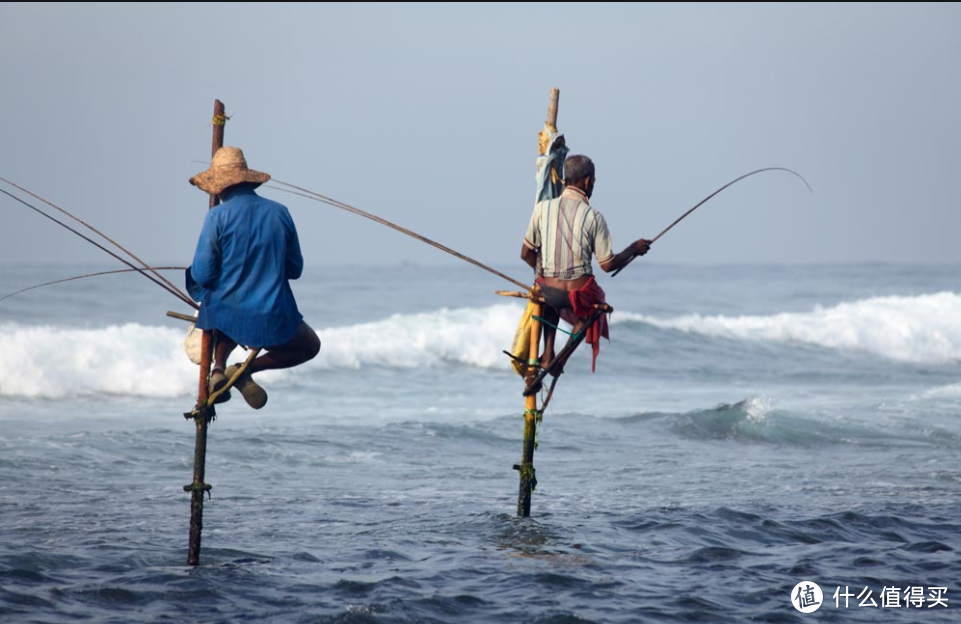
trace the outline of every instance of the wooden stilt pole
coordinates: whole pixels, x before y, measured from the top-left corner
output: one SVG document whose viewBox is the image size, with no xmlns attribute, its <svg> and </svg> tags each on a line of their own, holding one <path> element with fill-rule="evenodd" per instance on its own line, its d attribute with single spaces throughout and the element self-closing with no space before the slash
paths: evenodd
<svg viewBox="0 0 961 624">
<path fill-rule="evenodd" d="M 193 412 L 187 413 L 185 417 L 194 419 L 196 426 L 193 480 L 191 484 L 184 486 L 184 490 L 192 493 L 188 553 L 188 565 L 194 566 L 199 564 L 203 515 L 204 493 L 210 491 L 211 485 L 204 483 L 207 435 L 208 426 L 215 414 L 213 406 L 207 406 L 209 391 L 208 381 L 210 376 L 214 345 L 211 332 L 204 331 L 201 345 L 201 359 L 197 407 Z M 213 122 L 212 156 L 223 144 L 226 117 L 224 103 L 215 99 Z M 210 195 L 209 208 L 216 206 L 219 200 L 215 194 Z"/>
<path fill-rule="evenodd" d="M 550 94 L 547 122 L 552 128 L 556 129 L 557 125 L 557 121 L 559 101 L 559 88 L 552 88 Z"/>
<path fill-rule="evenodd" d="M 540 414 L 537 410 L 537 397 L 535 393 L 525 398 L 523 451 L 521 463 L 513 467 L 520 472 L 520 481 L 518 498 L 517 513 L 518 517 L 530 517 L 531 496 L 536 484 L 535 471 L 533 461 L 536 436 L 536 430 Z M 540 321 L 534 320 L 531 327 L 530 347 L 526 380 L 529 383 L 537 373 L 538 352 L 540 340 L 541 326 Z M 540 316 L 542 306 L 538 303 L 534 303 L 533 316 Z"/>
<path fill-rule="evenodd" d="M 541 414 L 537 409 L 537 398 L 535 393 L 525 397 L 525 416 L 522 461 L 513 467 L 519 471 L 520 478 L 517 511 L 519 517 L 530 517 L 531 496 L 536 484 L 535 471 L 533 461 L 537 428 Z M 527 372 L 524 379 L 528 387 L 537 375 L 537 367 L 540 343 L 541 323 L 535 319 L 531 326 L 531 333 Z M 546 124 L 556 130 L 559 98 L 559 88 L 551 88 Z M 541 304 L 536 300 L 532 299 L 534 307 L 532 312 L 535 317 L 541 317 Z M 540 145 L 541 155 L 545 154 L 548 146 L 545 142 Z M 539 288 L 531 293 L 539 298 Z"/>
</svg>

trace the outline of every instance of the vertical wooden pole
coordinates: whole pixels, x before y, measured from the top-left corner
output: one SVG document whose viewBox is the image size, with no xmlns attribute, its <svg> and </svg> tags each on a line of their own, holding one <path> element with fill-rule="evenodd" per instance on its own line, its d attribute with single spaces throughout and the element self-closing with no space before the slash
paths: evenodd
<svg viewBox="0 0 961 624">
<path fill-rule="evenodd" d="M 215 414 L 213 407 L 205 407 L 209 394 L 209 380 L 213 355 L 213 338 L 210 332 L 204 331 L 202 338 L 200 371 L 197 408 L 198 414 L 194 417 L 196 428 L 194 460 L 193 483 L 183 488 L 192 493 L 188 554 L 188 565 L 194 566 L 199 564 L 203 515 L 204 494 L 210 490 L 211 486 L 205 483 L 205 463 L 208 425 Z M 224 103 L 215 99 L 213 120 L 212 157 L 223 144 L 226 117 Z M 216 206 L 220 199 L 214 194 L 210 195 L 209 208 Z"/>
<path fill-rule="evenodd" d="M 522 459 L 520 464 L 516 467 L 520 474 L 520 480 L 517 511 L 517 515 L 521 517 L 530 517 L 531 496 L 536 484 L 535 471 L 533 461 L 538 420 L 537 403 L 537 395 L 535 393 L 525 398 L 525 418 Z M 528 384 L 536 376 L 537 370 L 533 364 L 538 363 L 538 355 L 541 329 L 539 321 L 534 320 L 531 327 L 530 348 L 528 358 L 529 366 L 525 377 Z M 539 317 L 541 313 L 541 307 L 538 303 L 533 306 L 533 315 Z"/>
<path fill-rule="evenodd" d="M 227 118 L 225 114 L 225 106 L 219 99 L 215 99 L 214 112 L 212 123 L 213 130 L 212 135 L 211 158 L 224 144 L 224 131 Z M 215 194 L 211 193 L 210 195 L 208 208 L 210 209 L 219 204 L 219 197 Z"/>
<path fill-rule="evenodd" d="M 525 397 L 525 418 L 522 460 L 515 468 L 519 470 L 520 478 L 517 513 L 521 517 L 530 517 L 531 496 L 536 484 L 535 471 L 533 461 L 537 429 L 540 413 L 537 409 L 537 395 L 535 393 Z M 531 328 L 530 348 L 528 359 L 529 366 L 524 379 L 528 387 L 537 375 L 536 365 L 539 361 L 538 354 L 540 345 L 541 323 L 534 319 Z M 551 88 L 546 124 L 556 132 L 559 100 L 559 88 Z M 535 302 L 532 313 L 536 317 L 541 316 L 541 306 Z M 548 146 L 545 142 L 541 144 L 541 155 L 545 154 Z"/>
<path fill-rule="evenodd" d="M 555 131 L 557 126 L 557 121 L 559 101 L 559 88 L 552 88 L 550 94 L 547 122 Z"/>
</svg>

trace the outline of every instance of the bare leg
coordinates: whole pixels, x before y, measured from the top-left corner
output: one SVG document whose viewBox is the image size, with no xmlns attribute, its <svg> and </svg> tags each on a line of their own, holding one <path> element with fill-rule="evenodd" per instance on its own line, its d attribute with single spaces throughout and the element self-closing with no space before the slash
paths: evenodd
<svg viewBox="0 0 961 624">
<path fill-rule="evenodd" d="M 293 338 L 282 345 L 271 347 L 266 347 L 267 352 L 254 360 L 248 368 L 248 372 L 252 374 L 261 371 L 294 367 L 312 359 L 319 353 L 321 346 L 320 339 L 311 327 L 306 322 L 301 322 Z"/>
<path fill-rule="evenodd" d="M 555 356 L 555 351 L 554 346 L 556 335 L 556 330 L 554 326 L 543 323 L 544 349 L 540 359 L 541 368 L 545 368 Z M 542 318 L 556 326 L 559 320 L 559 313 L 552 306 L 544 305 L 542 308 Z"/>
<path fill-rule="evenodd" d="M 214 330 L 216 341 L 216 345 L 213 370 L 225 371 L 227 364 L 227 360 L 232 352 L 239 344 L 222 332 L 218 330 Z"/>
<path fill-rule="evenodd" d="M 576 349 L 574 349 L 565 355 L 562 360 L 559 360 L 551 372 L 552 376 L 556 377 L 564 372 L 564 367 L 569 358 Z M 568 338 L 568 343 L 570 343 L 578 333 L 584 329 L 586 322 L 584 319 L 579 319 L 572 329 L 572 336 Z"/>
</svg>

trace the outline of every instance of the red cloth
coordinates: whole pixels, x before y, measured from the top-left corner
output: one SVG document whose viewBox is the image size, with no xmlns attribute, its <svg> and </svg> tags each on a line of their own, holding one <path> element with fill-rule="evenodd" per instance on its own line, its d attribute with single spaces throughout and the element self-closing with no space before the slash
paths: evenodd
<svg viewBox="0 0 961 624">
<path fill-rule="evenodd" d="M 583 286 L 568 293 L 572 308 L 560 310 L 560 315 L 563 320 L 574 325 L 577 321 L 586 319 L 594 310 L 594 305 L 606 303 L 606 296 L 602 288 L 597 283 L 592 275 Z M 600 338 L 603 337 L 609 340 L 609 325 L 606 313 L 602 314 L 591 326 L 586 329 L 585 340 L 591 345 L 593 354 L 592 365 L 592 372 L 596 371 L 596 359 L 600 349 Z"/>
</svg>

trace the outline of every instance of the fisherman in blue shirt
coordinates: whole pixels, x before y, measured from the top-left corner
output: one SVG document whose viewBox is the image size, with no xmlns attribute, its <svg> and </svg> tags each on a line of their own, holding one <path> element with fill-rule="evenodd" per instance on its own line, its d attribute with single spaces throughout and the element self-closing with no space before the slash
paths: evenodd
<svg viewBox="0 0 961 624">
<path fill-rule="evenodd" d="M 218 195 L 222 203 L 207 212 L 192 265 L 185 273 L 188 293 L 201 304 L 195 327 L 213 332 L 216 343 L 210 385 L 211 392 L 221 388 L 241 365 L 235 364 L 226 369 L 227 359 L 238 344 L 263 348 L 266 352 L 254 359 L 235 385 L 252 408 L 259 409 L 267 403 L 267 394 L 250 376 L 260 371 L 293 367 L 315 358 L 321 345 L 318 335 L 302 319 L 288 281 L 302 276 L 303 262 L 296 228 L 287 208 L 281 204 L 258 196 L 254 190 L 270 178 L 269 174 L 249 169 L 242 151 L 235 147 L 224 147 L 215 152 L 209 169 L 191 178 L 189 182 L 207 193 Z M 218 402 L 226 401 L 230 393 L 224 393 Z"/>
</svg>

